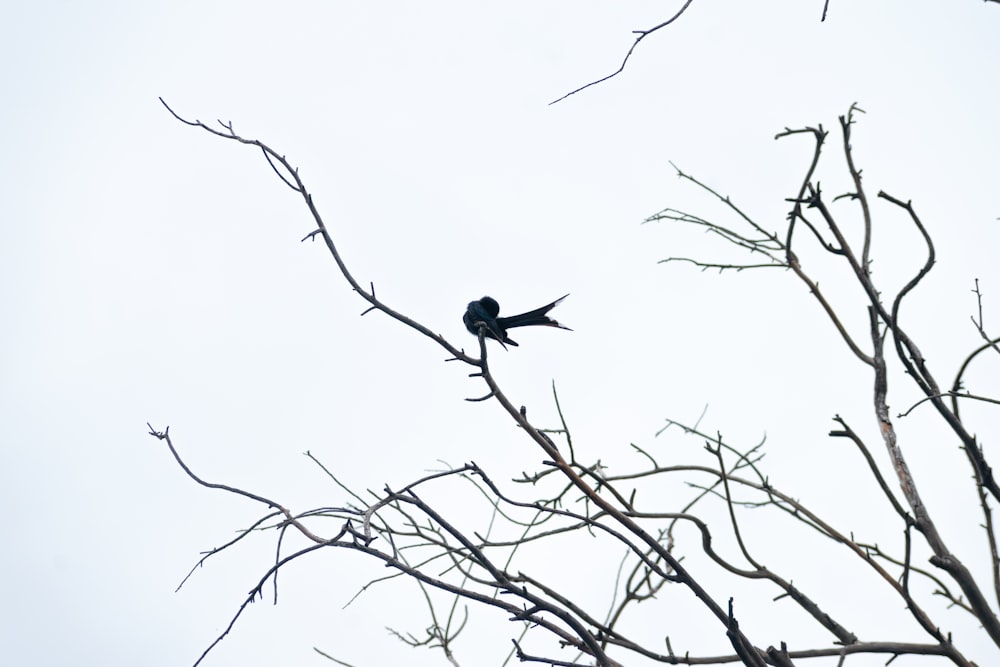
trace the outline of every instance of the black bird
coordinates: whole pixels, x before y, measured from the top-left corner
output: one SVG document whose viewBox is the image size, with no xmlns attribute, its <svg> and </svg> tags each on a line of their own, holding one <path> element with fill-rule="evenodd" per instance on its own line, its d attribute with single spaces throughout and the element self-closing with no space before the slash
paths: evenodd
<svg viewBox="0 0 1000 667">
<path fill-rule="evenodd" d="M 514 346 L 519 345 L 507 336 L 507 330 L 514 327 L 531 326 L 550 326 L 571 330 L 547 316 L 548 312 L 568 296 L 568 294 L 544 306 L 522 314 L 506 317 L 498 317 L 499 311 L 499 305 L 497 301 L 489 296 L 485 296 L 479 300 L 470 302 L 463 317 L 463 321 L 468 331 L 473 334 L 478 336 L 478 323 L 482 322 L 485 326 L 485 336 L 499 341 L 501 345 L 508 344 Z"/>
</svg>

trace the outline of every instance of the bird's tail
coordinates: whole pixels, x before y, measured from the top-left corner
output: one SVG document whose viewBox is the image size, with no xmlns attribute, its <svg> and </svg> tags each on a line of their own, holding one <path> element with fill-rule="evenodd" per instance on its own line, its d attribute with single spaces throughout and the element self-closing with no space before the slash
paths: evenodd
<svg viewBox="0 0 1000 667">
<path fill-rule="evenodd" d="M 544 306 L 528 312 L 512 316 L 498 318 L 497 321 L 502 328 L 506 329 L 518 327 L 538 325 L 539 326 L 551 326 L 569 330 L 569 327 L 564 326 L 555 320 L 546 315 L 551 310 L 569 295 L 568 294 Z"/>
</svg>

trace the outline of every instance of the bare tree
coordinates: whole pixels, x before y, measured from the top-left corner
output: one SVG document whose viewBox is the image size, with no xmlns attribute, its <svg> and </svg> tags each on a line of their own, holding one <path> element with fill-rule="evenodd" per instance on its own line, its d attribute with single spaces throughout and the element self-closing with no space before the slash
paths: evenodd
<svg viewBox="0 0 1000 667">
<path fill-rule="evenodd" d="M 166 443 L 182 470 L 199 483 L 264 505 L 262 516 L 233 540 L 211 551 L 199 563 L 263 530 L 277 531 L 277 554 L 223 632 L 197 662 L 229 633 L 246 607 L 272 583 L 276 599 L 278 571 L 304 555 L 321 549 L 341 549 L 384 564 L 393 572 L 416 581 L 425 592 L 432 623 L 423 637 L 397 633 L 404 642 L 440 648 L 451 663 L 460 664 L 452 645 L 465 626 L 459 615 L 459 602 L 498 610 L 517 625 L 512 652 L 519 660 L 554 665 L 628 665 L 640 659 L 667 664 L 791 665 L 806 658 L 870 654 L 939 656 L 942 661 L 965 667 L 974 665 L 942 626 L 940 605 L 931 604 L 931 595 L 944 597 L 954 613 L 973 616 L 989 639 L 1000 648 L 1000 624 L 994 610 L 1000 600 L 1000 561 L 991 509 L 1000 492 L 983 448 L 959 415 L 961 401 L 1000 402 L 966 389 L 963 379 L 970 365 L 1000 350 L 999 339 L 985 331 L 981 307 L 974 323 L 985 341 L 968 355 L 948 389 L 941 386 L 901 316 L 901 305 L 935 265 L 934 245 L 913 204 L 881 191 L 877 196 L 902 212 L 924 240 L 927 258 L 912 278 L 890 298 L 872 276 L 872 206 L 853 158 L 851 138 L 857 107 L 838 119 L 842 148 L 853 189 L 829 201 L 815 177 L 829 135 L 821 126 L 784 130 L 777 137 L 807 136 L 814 148 L 783 230 L 772 233 L 726 197 L 679 169 L 678 176 L 717 198 L 734 220 L 726 224 L 668 207 L 647 220 L 699 226 L 753 258 L 747 263 L 723 263 L 683 257 L 665 259 L 720 270 L 783 268 L 806 285 L 854 358 L 870 371 L 873 409 L 891 466 L 883 470 L 876 451 L 839 415 L 831 437 L 848 439 L 860 451 L 863 474 L 893 514 L 905 539 L 900 551 L 860 540 L 770 481 L 762 465 L 762 443 L 740 448 L 694 424 L 669 421 L 666 426 L 704 442 L 705 461 L 667 465 L 635 445 L 636 469 L 612 476 L 597 462 L 579 461 L 556 395 L 561 424 L 550 430 L 530 422 L 526 407 L 514 405 L 490 371 L 485 326 L 479 328 L 477 357 L 377 298 L 374 285 L 362 286 L 350 272 L 296 168 L 282 155 L 260 141 L 239 136 L 228 122 L 215 126 L 185 119 L 167 107 L 180 122 L 260 150 L 279 179 L 301 196 L 317 227 L 302 240 L 321 238 L 348 284 L 369 306 L 425 336 L 484 383 L 483 395 L 469 400 L 494 401 L 545 455 L 541 467 L 509 483 L 500 483 L 474 462 L 414 479 L 402 488 L 360 493 L 328 471 L 319 460 L 308 453 L 345 495 L 341 505 L 299 510 L 246 490 L 204 481 L 186 465 L 167 428 L 149 433 Z M 889 361 L 893 356 L 948 429 L 970 468 L 983 524 L 982 545 L 990 564 L 990 577 L 977 577 L 966 563 L 984 554 L 960 554 L 942 537 L 907 463 L 887 406 Z M 797 572 L 793 564 L 780 571 L 762 564 L 743 523 L 748 509 L 772 510 L 789 528 L 821 536 L 829 546 L 822 557 L 836 578 L 836 563 L 854 559 L 896 597 L 926 637 L 919 643 L 887 636 L 861 641 L 850 618 L 835 618 L 830 603 L 791 583 Z M 691 572 L 681 560 L 685 549 L 700 550 L 714 568 L 756 584 L 761 596 L 786 598 L 830 637 L 825 644 L 793 650 L 784 642 L 764 647 L 742 631 L 735 601 L 715 599 L 702 584 L 710 574 Z M 578 544 L 577 554 L 586 554 L 595 539 L 612 546 L 622 554 L 613 597 L 601 613 L 582 601 L 578 590 L 564 590 L 536 573 L 523 553 L 539 543 Z M 632 635 L 627 619 L 639 604 L 667 593 L 668 584 L 691 591 L 693 598 L 670 595 L 672 604 L 696 605 L 716 619 L 720 654 L 695 656 L 672 648 L 677 638 L 666 637 L 662 649 Z M 843 261 L 844 279 L 856 282 L 864 293 L 868 327 L 852 332 L 799 258 L 805 246 L 819 249 Z M 494 512 L 489 526 L 464 527 L 451 508 L 428 500 L 442 485 L 487 501 Z M 854 242 L 828 204 L 843 197 L 857 203 L 861 240 Z M 637 491 L 679 480 L 695 489 L 686 502 L 664 507 L 662 497 Z M 537 655 L 522 646 L 529 635 L 536 646 L 540 636 L 550 638 L 546 655 Z M 678 537 L 680 526 L 692 527 L 700 538 L 693 546 Z M 444 609 L 429 594 L 435 589 L 451 596 L 452 604 Z M 307 541 L 304 547 L 284 549 L 289 531 Z M 929 568 L 913 558 L 924 548 L 930 550 Z M 719 537 L 729 538 L 733 548 L 717 548 Z M 723 509 L 721 522 L 712 516 L 711 508 Z"/>
</svg>

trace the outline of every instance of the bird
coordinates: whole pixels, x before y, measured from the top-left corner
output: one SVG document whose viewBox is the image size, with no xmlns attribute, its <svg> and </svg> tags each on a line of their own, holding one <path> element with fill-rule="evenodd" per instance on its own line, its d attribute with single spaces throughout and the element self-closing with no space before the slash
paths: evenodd
<svg viewBox="0 0 1000 667">
<path fill-rule="evenodd" d="M 525 326 L 550 326 L 568 330 L 572 330 L 546 315 L 546 314 L 568 296 L 568 294 L 544 306 L 521 314 L 505 317 L 499 317 L 499 303 L 491 297 L 485 296 L 478 300 L 470 302 L 463 317 L 463 321 L 468 331 L 474 335 L 478 336 L 480 322 L 485 326 L 484 335 L 488 338 L 492 338 L 498 341 L 506 348 L 506 345 L 519 346 L 516 342 L 507 336 L 507 329 Z"/>
</svg>

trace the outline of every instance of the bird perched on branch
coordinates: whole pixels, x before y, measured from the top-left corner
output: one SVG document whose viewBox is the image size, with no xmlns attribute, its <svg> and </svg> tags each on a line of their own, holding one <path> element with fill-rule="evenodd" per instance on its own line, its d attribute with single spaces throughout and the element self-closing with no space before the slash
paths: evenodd
<svg viewBox="0 0 1000 667">
<path fill-rule="evenodd" d="M 522 314 L 505 317 L 499 317 L 499 303 L 487 295 L 477 301 L 470 302 L 462 319 L 468 331 L 473 334 L 478 336 L 480 323 L 484 325 L 486 337 L 496 339 L 503 345 L 508 344 L 514 346 L 519 345 L 507 336 L 507 329 L 526 326 L 550 326 L 568 330 L 572 330 L 547 316 L 547 313 L 568 296 L 568 294 L 544 306 Z"/>
</svg>

